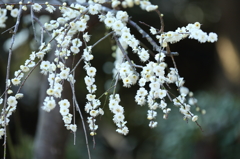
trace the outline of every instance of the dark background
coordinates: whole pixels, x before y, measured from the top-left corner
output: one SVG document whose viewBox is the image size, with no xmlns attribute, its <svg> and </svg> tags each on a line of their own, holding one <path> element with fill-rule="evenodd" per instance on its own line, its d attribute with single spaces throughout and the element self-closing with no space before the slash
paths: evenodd
<svg viewBox="0 0 240 159">
<path fill-rule="evenodd" d="M 208 112 L 204 115 L 199 114 L 199 123 L 203 129 L 203 133 L 196 124 L 192 122 L 187 123 L 182 120 L 182 116 L 176 108 L 169 103 L 172 110 L 167 120 L 162 119 L 161 111 L 158 112 L 158 127 L 154 129 L 150 129 L 146 118 L 147 110 L 147 106 L 142 107 L 135 105 L 134 98 L 137 87 L 128 89 L 119 87 L 119 91 L 122 100 L 120 104 L 124 106 L 126 118 L 130 132 L 126 137 L 120 135 L 115 132 L 115 126 L 112 121 L 112 115 L 105 106 L 105 115 L 97 120 L 97 124 L 99 124 L 98 135 L 94 138 L 96 142 L 95 148 L 93 148 L 93 137 L 89 137 L 90 147 L 93 159 L 97 158 L 130 159 L 145 159 L 149 158 L 158 159 L 176 159 L 236 159 L 240 158 L 240 126 L 239 122 L 240 108 L 240 82 L 239 33 L 240 23 L 238 15 L 240 15 L 239 11 L 240 1 L 234 0 L 153 0 L 152 2 L 159 5 L 159 9 L 164 15 L 165 31 L 175 30 L 178 27 L 186 26 L 188 23 L 201 22 L 203 31 L 210 32 L 217 32 L 219 39 L 218 43 L 211 43 L 201 44 L 197 41 L 186 39 L 176 44 L 170 45 L 172 51 L 176 51 L 180 54 L 175 58 L 180 75 L 186 80 L 185 84 L 189 89 L 193 91 L 198 101 L 198 105 Z M 22 90 L 25 94 L 25 97 L 19 101 L 18 109 L 12 117 L 8 128 L 11 135 L 8 135 L 8 158 L 25 159 L 32 158 L 33 154 L 33 143 L 36 131 L 38 116 L 39 89 L 42 77 L 36 70 Z M 98 70 L 96 80 L 98 87 L 97 95 L 100 96 L 105 90 L 107 84 L 113 75 L 104 73 L 104 68 L 110 69 L 113 61 L 111 48 L 110 44 L 112 39 L 108 38 L 93 50 L 94 58 L 92 63 Z M 87 158 L 87 152 L 80 119 L 76 118 L 79 120 L 76 145 L 73 145 L 73 135 L 69 132 L 65 158 L 72 159 Z M 153 12 L 147 13 L 136 7 L 127 10 L 133 21 L 136 22 L 144 29 L 148 32 L 148 27 L 140 24 L 137 22 L 142 21 L 157 28 L 160 28 L 159 16 Z M 30 48 L 27 44 L 31 42 L 32 36 L 30 34 L 25 43 L 17 48 L 14 53 L 11 77 L 13 74 L 14 70 L 18 69 L 31 52 Z M 7 54 L 4 50 L 4 42 L 11 36 L 5 32 L 0 39 L 1 43 L 0 64 L 0 75 L 1 93 L 4 89 L 5 73 L 6 68 Z M 87 93 L 83 79 L 85 72 L 79 67 L 77 76 L 76 91 L 80 105 L 83 109 L 85 101 L 85 94 Z M 93 22 L 94 26 L 89 28 L 89 31 L 92 36 L 90 43 L 94 43 L 104 35 L 105 31 L 103 25 Z M 132 28 L 131 30 L 141 42 L 146 42 L 137 31 Z M 20 29 L 29 29 L 31 25 L 21 24 Z M 8 26 L 13 26 L 15 22 L 8 19 Z M 166 61 L 171 66 L 171 58 Z M 101 99 L 103 104 L 105 99 Z M 137 62 L 138 59 L 133 56 Z M 84 113 L 85 118 L 88 116 Z M 54 18 L 53 14 L 50 18 Z"/>
</svg>

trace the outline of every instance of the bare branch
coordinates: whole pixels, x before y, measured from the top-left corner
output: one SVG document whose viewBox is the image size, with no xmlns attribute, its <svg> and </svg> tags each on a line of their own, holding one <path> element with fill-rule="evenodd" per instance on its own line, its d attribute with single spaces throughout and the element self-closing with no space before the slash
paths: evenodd
<svg viewBox="0 0 240 159">
<path fill-rule="evenodd" d="M 12 54 L 12 50 L 15 40 L 15 36 L 18 30 L 19 24 L 20 24 L 20 20 L 22 12 L 22 5 L 19 5 L 19 12 L 17 18 L 16 24 L 15 25 L 12 37 L 11 46 L 10 44 L 9 52 L 7 68 L 6 73 L 6 86 L 5 91 L 9 90 L 8 89 L 8 83 L 10 71 L 11 60 Z M 4 114 L 4 129 L 5 133 L 4 138 L 4 159 L 6 159 L 6 146 L 7 136 L 6 119 L 6 114 Z M 3 108 L 5 113 L 6 112 L 7 100 L 7 93 L 5 93 L 4 108 Z"/>
</svg>

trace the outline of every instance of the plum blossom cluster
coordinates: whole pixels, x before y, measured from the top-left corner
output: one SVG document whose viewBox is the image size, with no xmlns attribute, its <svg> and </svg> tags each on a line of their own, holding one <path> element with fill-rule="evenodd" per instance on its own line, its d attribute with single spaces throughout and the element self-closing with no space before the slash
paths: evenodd
<svg viewBox="0 0 240 159">
<path fill-rule="evenodd" d="M 90 131 L 90 135 L 92 136 L 96 135 L 96 130 L 98 129 L 98 125 L 96 125 L 96 117 L 99 115 L 104 115 L 104 113 L 103 109 L 99 107 L 101 104 L 100 100 L 98 99 L 96 99 L 96 95 L 94 93 L 96 92 L 97 88 L 98 87 L 94 84 L 95 80 L 96 71 L 97 71 L 95 67 L 89 66 L 87 62 L 85 63 L 84 69 L 86 70 L 87 74 L 84 79 L 88 90 L 88 94 L 86 96 L 87 102 L 85 106 L 85 110 L 88 114 L 89 112 L 90 117 L 88 117 L 88 121 Z M 85 59 L 87 59 L 86 57 Z"/>
<path fill-rule="evenodd" d="M 62 115 L 62 119 L 64 122 L 65 126 L 67 129 L 68 130 L 72 130 L 70 131 L 76 132 L 77 128 L 77 125 L 75 124 L 71 124 L 72 118 L 73 115 L 69 112 L 70 104 L 70 102 L 66 99 L 64 99 L 58 102 L 58 103 L 60 107 L 60 114 Z"/>
<path fill-rule="evenodd" d="M 120 100 L 121 102 L 119 94 L 114 94 L 116 95 L 110 95 L 109 102 L 109 107 L 110 111 L 114 114 L 113 119 L 113 120 L 117 127 L 118 127 L 116 131 L 121 134 L 126 135 L 127 135 L 129 131 L 127 126 L 126 125 L 127 121 L 123 120 L 125 119 L 124 112 L 124 108 L 120 105 L 119 104 Z"/>
<path fill-rule="evenodd" d="M 169 31 L 164 33 L 160 35 L 156 35 L 156 37 L 159 41 L 162 47 L 167 47 L 167 44 L 170 43 L 174 43 L 178 42 L 183 39 L 187 37 L 191 39 L 194 39 L 200 42 L 200 43 L 211 42 L 211 43 L 216 42 L 218 38 L 216 33 L 211 32 L 211 33 L 208 34 L 200 29 L 201 25 L 199 22 L 195 22 L 194 24 L 191 23 L 189 24 L 185 27 L 178 28 L 174 31 Z M 152 26 L 150 30 L 153 35 L 157 34 L 157 31 Z"/>
<path fill-rule="evenodd" d="M 96 123 L 96 118 L 100 115 L 104 115 L 104 110 L 100 108 L 101 102 L 97 97 L 95 79 L 97 68 L 93 67 L 90 62 L 94 57 L 92 50 L 98 42 L 92 45 L 88 45 L 91 36 L 87 31 L 89 21 L 93 15 L 97 15 L 99 21 L 106 26 L 115 40 L 116 44 L 114 76 L 116 83 L 121 79 L 123 87 L 131 88 L 130 87 L 137 84 L 139 88 L 136 93 L 135 100 L 137 104 L 141 106 L 148 105 L 148 109 L 146 117 L 149 121 L 149 127 L 153 128 L 157 126 L 157 120 L 158 108 L 162 111 L 164 120 L 167 118 L 171 110 L 167 104 L 167 100 L 172 101 L 186 120 L 190 119 L 195 123 L 199 117 L 190 111 L 191 106 L 196 105 L 197 101 L 190 90 L 184 86 L 184 78 L 180 76 L 176 67 L 169 68 L 165 61 L 166 55 L 172 55 L 167 49 L 170 44 L 178 42 L 184 38 L 188 38 L 197 40 L 201 43 L 217 41 L 217 34 L 213 33 L 208 34 L 200 29 L 201 24 L 197 22 L 193 24 L 189 24 L 185 27 L 178 28 L 174 31 L 165 32 L 151 27 L 150 31 L 158 40 L 158 51 L 152 58 L 148 50 L 142 46 L 139 40 L 131 33 L 131 28 L 126 24 L 132 24 L 130 17 L 126 11 L 118 10 L 119 6 L 126 8 L 137 5 L 143 10 L 148 12 L 157 10 L 159 7 L 146 0 L 114 0 L 110 1 L 104 0 L 78 0 L 68 6 L 66 2 L 61 5 L 48 4 L 48 2 L 41 4 L 29 2 L 25 4 L 21 2 L 18 4 L 6 4 L 4 8 L 0 8 L 0 28 L 6 27 L 7 16 L 9 11 L 11 16 L 16 18 L 24 11 L 31 8 L 34 14 L 43 10 L 43 9 L 49 13 L 60 12 L 60 16 L 41 25 L 42 30 L 49 34 L 51 40 L 47 42 L 43 31 L 40 39 L 38 51 L 32 51 L 29 57 L 14 74 L 13 78 L 7 80 L 7 85 L 5 93 L 12 94 L 11 86 L 18 86 L 21 88 L 27 78 L 36 67 L 40 65 L 40 72 L 47 77 L 49 86 L 46 92 L 47 95 L 43 101 L 42 110 L 49 112 L 59 105 L 60 111 L 65 127 L 69 130 L 76 132 L 78 126 L 72 123 L 73 116 L 70 112 L 70 102 L 66 99 L 61 98 L 64 90 L 63 84 L 68 81 L 72 87 L 76 81 L 74 77 L 75 70 L 81 61 L 84 61 L 84 68 L 86 72 L 84 79 L 88 93 L 86 95 L 86 103 L 84 109 L 89 115 L 87 122 L 89 126 L 90 135 L 94 136 L 98 127 Z M 115 93 L 109 96 L 109 108 L 113 115 L 113 121 L 117 127 L 116 131 L 121 134 L 127 135 L 129 131 L 125 120 L 124 111 L 124 107 L 120 105 L 120 95 Z M 17 106 L 17 99 L 24 96 L 18 91 L 15 96 L 9 96 L 5 102 L 7 107 L 1 111 L 0 126 L 0 138 L 4 135 L 6 130 L 3 127 L 9 123 L 9 117 Z M 128 56 L 128 50 L 131 50 L 140 60 L 142 64 L 138 65 Z M 168 89 L 169 85 L 175 85 L 179 91 L 179 95 L 174 97 Z M 74 57 L 79 58 L 77 62 L 70 67 L 68 59 Z M 52 53 L 54 54 L 54 60 L 46 60 L 46 55 Z M 133 25 L 138 30 L 140 34 L 146 34 L 144 31 Z M 111 3 L 111 8 L 106 7 L 108 3 Z M 151 38 L 148 34 L 143 37 Z M 15 27 L 20 24 L 18 20 Z M 0 98 L 0 104 L 4 101 Z M 153 45 L 152 39 L 149 44 Z"/>
<path fill-rule="evenodd" d="M 19 93 L 14 96 L 9 96 L 7 100 L 7 107 L 4 111 L 4 109 L 2 109 L 0 121 L 0 139 L 1 139 L 5 132 L 4 127 L 4 126 L 9 124 L 10 120 L 9 119 L 13 112 L 16 110 L 18 101 L 16 100 L 22 98 L 23 96 L 23 94 L 21 93 Z M 3 100 L 1 97 L 0 102 L 1 105 L 3 101 Z M 3 117 L 6 115 L 6 118 Z"/>
<path fill-rule="evenodd" d="M 19 9 L 18 11 L 18 8 L 12 8 L 15 6 L 11 5 L 7 5 L 6 8 L 0 8 L 0 28 L 5 28 L 6 26 L 6 24 L 5 23 L 8 18 L 7 15 L 7 11 L 10 11 L 10 15 L 15 18 L 17 17 Z"/>
<path fill-rule="evenodd" d="M 180 77 L 176 68 L 169 68 L 170 71 L 167 73 L 166 71 L 167 65 L 164 61 L 165 55 L 164 53 L 160 53 L 155 56 L 156 62 L 150 62 L 144 66 L 141 72 L 140 79 L 138 82 L 139 88 L 135 97 L 135 100 L 138 105 L 143 106 L 146 102 L 149 108 L 147 115 L 147 119 L 150 120 L 149 126 L 152 128 L 157 126 L 157 120 L 156 122 L 157 113 L 156 109 L 161 109 L 163 113 L 163 118 L 166 119 L 171 109 L 167 107 L 166 98 L 167 97 L 174 102 L 174 105 L 179 106 L 180 112 L 184 115 L 184 119 L 191 119 L 196 122 L 197 118 L 190 110 L 190 105 L 195 105 L 197 101 L 186 104 L 186 98 L 189 94 L 188 88 L 184 87 L 184 81 L 182 77 Z M 171 84 L 175 84 L 180 91 L 180 95 L 172 100 L 171 95 L 165 87 Z M 147 86 L 151 89 L 148 92 L 145 86 Z"/>
<path fill-rule="evenodd" d="M 66 80 L 70 82 L 70 83 L 74 83 L 75 82 L 72 75 L 70 73 L 70 68 L 66 67 L 64 63 L 61 62 L 56 60 L 58 62 L 54 62 L 50 63 L 49 61 L 42 61 L 40 67 L 41 71 L 44 75 L 48 75 L 48 79 L 49 87 L 46 92 L 48 96 L 45 97 L 43 104 L 42 109 L 48 112 L 49 112 L 55 108 L 57 104 L 56 103 L 56 99 L 61 99 L 62 95 L 63 87 L 64 80 Z M 62 118 L 67 129 L 72 131 L 75 132 L 77 128 L 76 124 L 71 124 L 72 116 L 73 115 L 69 113 L 70 102 L 66 99 L 62 99 L 62 100 L 58 102 L 58 103 L 60 107 L 60 113 L 62 116 Z M 59 71 L 59 73 L 56 72 L 57 68 Z"/>
<path fill-rule="evenodd" d="M 56 99 L 61 98 L 62 93 L 63 89 L 63 80 L 67 80 L 74 83 L 74 79 L 73 78 L 71 74 L 70 76 L 70 68 L 66 67 L 65 66 L 62 62 L 58 62 L 57 66 L 56 66 L 55 62 L 51 63 L 48 61 L 42 61 L 40 67 L 41 71 L 44 75 L 48 75 L 49 88 L 48 88 L 46 92 L 48 96 L 45 97 L 43 104 L 42 109 L 48 112 L 49 112 L 55 108 L 57 104 L 56 103 Z M 62 116 L 62 118 L 67 129 L 72 131 L 75 132 L 77 128 L 76 124 L 71 124 L 72 116 L 69 112 L 70 103 L 67 99 L 63 99 L 58 102 L 58 103 L 60 107 L 60 113 Z M 59 73 L 56 72 L 57 67 L 59 69 Z"/>
</svg>

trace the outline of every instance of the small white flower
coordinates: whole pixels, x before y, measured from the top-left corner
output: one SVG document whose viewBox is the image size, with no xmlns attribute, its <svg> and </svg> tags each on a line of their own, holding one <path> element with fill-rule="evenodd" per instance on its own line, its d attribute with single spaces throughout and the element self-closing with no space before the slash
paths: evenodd
<svg viewBox="0 0 240 159">
<path fill-rule="evenodd" d="M 149 53 L 145 50 L 144 51 L 142 50 L 139 54 L 139 58 L 140 58 L 142 62 L 146 62 L 149 58 L 150 57 Z"/>
<path fill-rule="evenodd" d="M 42 8 L 42 6 L 37 3 L 34 3 L 32 6 L 34 11 L 39 12 Z"/>
<path fill-rule="evenodd" d="M 23 72 L 28 72 L 29 71 L 29 67 L 27 66 L 21 65 L 20 68 Z"/>
<path fill-rule="evenodd" d="M 92 131 L 96 131 L 98 129 L 98 125 L 97 125 L 94 123 L 89 125 L 89 129 Z"/>
<path fill-rule="evenodd" d="M 46 97 L 44 100 L 43 104 L 42 109 L 48 112 L 52 111 L 51 110 L 55 108 L 56 104 L 56 103 L 53 97 Z"/>
<path fill-rule="evenodd" d="M 86 97 L 88 101 L 93 101 L 95 99 L 96 95 L 91 94 L 87 94 Z"/>
<path fill-rule="evenodd" d="M 115 123 L 123 122 L 125 117 L 122 113 L 118 113 L 114 115 L 113 120 Z"/>
<path fill-rule="evenodd" d="M 145 87 L 146 79 L 142 78 L 141 78 L 139 81 L 139 86 L 143 87 L 144 85 Z"/>
<path fill-rule="evenodd" d="M 72 40 L 72 45 L 77 47 L 81 47 L 82 45 L 82 41 L 81 43 L 80 39 L 76 38 Z"/>
<path fill-rule="evenodd" d="M 158 7 L 157 5 L 149 5 L 146 7 L 146 11 L 148 11 L 148 12 L 156 10 Z"/>
<path fill-rule="evenodd" d="M 43 59 L 43 58 L 46 53 L 42 51 L 40 51 L 36 53 L 36 55 L 39 59 Z"/>
<path fill-rule="evenodd" d="M 189 91 L 190 90 L 186 87 L 182 86 L 182 88 L 181 86 L 179 90 L 181 95 L 184 96 L 188 95 Z"/>
<path fill-rule="evenodd" d="M 117 0 L 113 0 L 115 1 L 112 1 L 112 8 L 116 8 L 121 2 Z"/>
<path fill-rule="evenodd" d="M 25 62 L 25 66 L 32 67 L 36 66 L 35 65 L 35 62 L 33 61 L 31 61 L 27 59 Z"/>
<path fill-rule="evenodd" d="M 119 113 L 122 114 L 124 113 L 124 108 L 122 106 L 118 105 L 114 107 L 113 106 L 112 112 L 115 114 Z"/>
<path fill-rule="evenodd" d="M 167 105 L 162 99 L 159 106 L 162 110 L 164 109 L 168 106 Z"/>
<path fill-rule="evenodd" d="M 157 35 L 157 32 L 155 28 L 151 27 L 150 30 L 151 34 L 155 35 L 156 33 Z"/>
<path fill-rule="evenodd" d="M 23 7 L 22 5 L 22 10 L 26 11 L 27 10 L 27 6 L 25 4 Z"/>
<path fill-rule="evenodd" d="M 50 13 L 54 13 L 52 12 L 55 11 L 57 9 L 53 6 L 48 4 L 46 9 L 44 9 Z"/>
<path fill-rule="evenodd" d="M 208 42 L 211 42 L 212 43 L 217 41 L 218 39 L 218 37 L 216 33 L 210 32 L 208 36 Z"/>
<path fill-rule="evenodd" d="M 12 94 L 13 92 L 10 88 L 7 92 L 7 94 Z"/>
<path fill-rule="evenodd" d="M 96 117 L 99 113 L 98 110 L 92 110 L 91 109 L 90 114 L 92 117 Z"/>
<path fill-rule="evenodd" d="M 62 116 L 64 116 L 68 114 L 69 113 L 69 109 L 65 107 L 60 107 L 60 112 Z"/>
<path fill-rule="evenodd" d="M 108 27 L 112 27 L 113 23 L 114 25 L 115 19 L 114 18 L 108 17 L 104 20 L 105 25 Z"/>
<path fill-rule="evenodd" d="M 123 79 L 123 83 L 124 85 L 122 86 L 126 87 L 130 87 L 132 84 L 132 82 L 130 78 L 128 77 L 127 77 Z"/>
<path fill-rule="evenodd" d="M 199 22 L 195 22 L 194 25 L 194 26 L 196 29 L 200 29 L 201 25 Z"/>
<path fill-rule="evenodd" d="M 192 117 L 192 121 L 195 122 L 198 120 L 198 117 L 199 116 L 195 115 Z"/>
<path fill-rule="evenodd" d="M 75 124 L 70 124 L 70 126 L 69 127 L 71 131 L 76 132 L 77 128 L 77 125 Z"/>
<path fill-rule="evenodd" d="M 21 99 L 24 95 L 21 93 L 17 93 L 15 96 L 16 99 Z"/>
<path fill-rule="evenodd" d="M 95 81 L 95 79 L 91 77 L 87 76 L 83 79 L 85 80 L 85 83 L 87 86 L 91 86 Z"/>
<path fill-rule="evenodd" d="M 3 98 L 0 98 L 0 104 L 4 103 L 3 102 Z"/>
<path fill-rule="evenodd" d="M 104 115 L 104 113 L 103 109 L 99 108 L 98 111 L 100 115 Z"/>
<path fill-rule="evenodd" d="M 96 75 L 96 71 L 97 71 L 95 67 L 88 67 L 86 71 L 87 71 L 87 75 L 91 77 L 94 77 Z"/>
<path fill-rule="evenodd" d="M 197 103 L 197 99 L 195 98 L 189 98 L 188 103 L 191 105 L 195 105 Z"/>
<path fill-rule="evenodd" d="M 1 128 L 0 131 L 0 139 L 2 139 L 2 137 L 5 133 L 5 129 L 3 128 Z"/>
<path fill-rule="evenodd" d="M 101 6 L 96 4 L 94 5 L 90 5 L 89 8 L 89 13 L 93 15 L 98 14 L 99 9 L 100 9 L 102 8 L 98 6 Z"/>
<path fill-rule="evenodd" d="M 149 85 L 151 89 L 151 90 L 156 91 L 160 89 L 160 83 L 158 82 L 151 82 Z"/>
<path fill-rule="evenodd" d="M 76 54 L 80 52 L 79 48 L 78 47 L 74 45 L 75 46 L 71 46 L 70 49 L 73 53 L 74 54 Z"/>
<path fill-rule="evenodd" d="M 11 81 L 13 85 L 19 85 L 21 82 L 19 78 L 13 78 Z"/>
<path fill-rule="evenodd" d="M 123 21 L 118 20 L 114 22 L 112 26 L 113 30 L 118 31 L 122 32 L 121 31 L 121 30 L 124 26 L 125 25 L 121 22 Z"/>
<path fill-rule="evenodd" d="M 62 70 L 59 75 L 61 76 L 58 76 L 62 79 L 67 79 L 69 74 L 69 69 L 64 69 L 66 70 Z"/>
<path fill-rule="evenodd" d="M 68 114 L 68 115 L 63 116 L 63 120 L 65 124 L 70 124 L 72 120 L 72 114 Z"/>
<path fill-rule="evenodd" d="M 157 112 L 153 110 L 148 110 L 147 119 L 150 120 L 154 119 L 157 115 Z"/>
<path fill-rule="evenodd" d="M 183 96 L 179 96 L 173 99 L 173 104 L 176 106 L 181 106 L 184 102 L 185 98 Z"/>
<path fill-rule="evenodd" d="M 11 16 L 15 18 L 17 17 L 19 11 L 16 7 L 15 9 L 11 10 Z"/>
<path fill-rule="evenodd" d="M 87 1 L 85 0 L 76 0 L 76 2 L 81 3 L 85 3 Z"/>
<path fill-rule="evenodd" d="M 46 91 L 47 95 L 49 95 L 50 96 L 54 94 L 54 89 L 50 88 Z"/>
<path fill-rule="evenodd" d="M 154 121 L 150 121 L 149 126 L 150 128 L 154 128 L 157 127 L 158 122 Z"/>
<path fill-rule="evenodd" d="M 7 10 L 11 11 L 13 9 L 13 5 L 7 5 L 6 8 Z"/>
<path fill-rule="evenodd" d="M 90 34 L 89 36 L 87 31 L 86 33 L 83 34 L 83 37 L 86 42 L 89 42 L 90 40 Z"/>
<path fill-rule="evenodd" d="M 139 88 L 138 92 L 137 90 L 137 95 L 144 97 L 148 94 L 147 90 L 144 88 Z"/>
<path fill-rule="evenodd" d="M 129 41 L 132 37 L 133 36 L 129 33 L 128 32 L 124 32 L 121 36 L 121 39 L 126 42 Z"/>
<path fill-rule="evenodd" d="M 122 133 L 123 135 L 127 135 L 129 131 L 129 129 L 125 126 L 126 127 L 122 128 Z"/>
<path fill-rule="evenodd" d="M 13 106 L 17 105 L 18 101 L 17 103 L 16 97 L 12 96 L 9 96 L 7 100 L 8 107 L 9 106 Z"/>
<path fill-rule="evenodd" d="M 83 32 L 87 27 L 87 26 L 86 22 L 82 21 L 77 21 L 76 23 L 76 27 L 78 31 Z"/>
<path fill-rule="evenodd" d="M 208 37 L 207 33 L 203 32 L 201 32 L 200 34 L 199 32 L 198 39 L 197 39 L 200 43 L 204 43 L 207 42 L 208 38 Z"/>
</svg>

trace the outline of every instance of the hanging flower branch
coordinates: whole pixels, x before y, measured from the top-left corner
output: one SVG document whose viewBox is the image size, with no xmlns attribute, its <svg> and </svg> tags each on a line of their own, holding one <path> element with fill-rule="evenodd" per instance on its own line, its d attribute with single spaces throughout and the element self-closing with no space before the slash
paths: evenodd
<svg viewBox="0 0 240 159">
<path fill-rule="evenodd" d="M 197 22 L 178 28 L 174 31 L 165 31 L 163 16 L 158 10 L 158 6 L 146 0 L 125 0 L 121 1 L 117 0 L 77 0 L 73 4 L 62 3 L 64 4 L 36 3 L 31 2 L 25 3 L 21 2 L 17 3 L 0 4 L 0 28 L 6 28 L 6 22 L 10 16 L 16 19 L 16 24 L 2 33 L 9 31 L 12 35 L 6 74 L 6 88 L 0 99 L 0 103 L 3 104 L 0 121 L 0 138 L 4 137 L 6 146 L 6 127 L 9 122 L 9 118 L 17 107 L 18 99 L 24 96 L 20 91 L 22 87 L 36 67 L 40 67 L 40 73 L 48 77 L 49 88 L 46 91 L 47 95 L 43 101 L 42 109 L 50 113 L 56 106 L 60 106 L 60 112 L 64 124 L 67 129 L 73 132 L 77 132 L 77 127 L 76 123 L 72 121 L 73 114 L 69 112 L 70 102 L 66 99 L 62 99 L 63 85 L 64 82 L 69 82 L 71 86 L 74 99 L 73 104 L 80 114 L 82 118 L 81 109 L 84 109 L 89 115 L 86 122 L 90 125 L 87 130 L 84 125 L 85 136 L 88 130 L 93 137 L 96 133 L 98 128 L 97 121 L 97 117 L 105 114 L 101 102 L 97 96 L 97 85 L 95 84 L 96 78 L 97 68 L 93 66 L 91 62 L 94 58 L 94 53 L 92 49 L 103 40 L 109 36 L 114 39 L 116 46 L 115 66 L 113 72 L 113 85 L 104 95 L 108 93 L 110 89 L 114 90 L 112 95 L 109 96 L 109 108 L 113 115 L 113 121 L 117 127 L 115 131 L 126 136 L 129 131 L 124 114 L 124 106 L 119 105 L 121 101 L 120 96 L 115 89 L 117 84 L 129 88 L 134 85 L 139 85 L 135 98 L 136 103 L 141 106 L 148 105 L 149 109 L 146 116 L 149 121 L 149 127 L 154 128 L 158 123 L 156 119 L 158 114 L 158 109 L 162 110 L 163 118 L 166 120 L 171 111 L 166 101 L 167 97 L 177 107 L 185 120 L 191 119 L 194 122 L 201 128 L 197 122 L 198 116 L 191 111 L 191 106 L 197 106 L 198 111 L 200 109 L 197 105 L 197 99 L 193 98 L 193 94 L 184 84 L 184 78 L 180 76 L 174 58 L 179 53 L 175 52 L 171 52 L 169 44 L 176 43 L 186 38 L 197 40 L 201 43 L 210 42 L 212 43 L 217 41 L 217 34 L 213 33 L 207 33 L 201 30 L 201 24 Z M 39 49 L 31 52 L 28 58 L 13 75 L 10 75 L 11 60 L 13 47 L 20 22 L 23 13 L 28 13 L 28 9 L 30 12 L 34 36 L 39 45 Z M 130 8 L 136 5 L 146 12 L 154 11 L 159 15 L 161 27 L 160 29 L 155 28 L 150 25 L 143 22 L 134 22 L 134 19 L 130 19 L 128 13 L 119 8 Z M 84 69 L 86 72 L 84 79 L 88 93 L 86 96 L 87 101 L 85 107 L 80 109 L 76 99 L 75 90 L 74 85 L 76 81 L 74 76 L 76 68 L 79 67 L 80 62 L 84 63 Z M 97 15 L 99 21 L 111 32 L 92 45 L 88 45 L 92 35 L 86 31 L 88 24 L 93 15 Z M 143 47 L 140 42 L 132 33 L 129 26 L 133 26 L 152 46 L 154 50 L 149 50 Z M 60 13 L 59 17 L 43 24 L 34 13 L 41 14 L 41 12 L 52 14 L 56 12 Z M 67 61 L 70 57 L 74 57 L 78 54 L 82 55 L 73 66 L 68 66 Z M 168 89 L 170 84 L 175 84 L 180 95 L 175 95 Z M 127 55 L 134 54 L 139 57 L 140 65 L 138 65 Z M 53 61 L 44 60 L 45 55 L 53 53 L 55 57 Z M 164 59 L 171 57 L 174 67 L 169 68 Z M 144 31 L 138 24 L 144 25 L 149 27 L 149 31 Z M 19 87 L 17 94 L 13 94 L 12 87 Z M 36 23 L 41 27 L 40 33 L 36 30 Z M 45 36 L 50 36 L 50 40 L 45 41 Z M 37 34 L 40 34 L 40 38 L 37 38 Z M 156 38 L 157 42 L 152 38 Z M 45 32 L 49 35 L 43 34 Z"/>
</svg>

